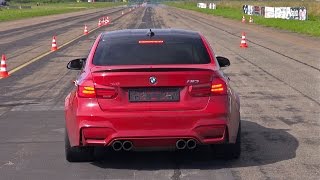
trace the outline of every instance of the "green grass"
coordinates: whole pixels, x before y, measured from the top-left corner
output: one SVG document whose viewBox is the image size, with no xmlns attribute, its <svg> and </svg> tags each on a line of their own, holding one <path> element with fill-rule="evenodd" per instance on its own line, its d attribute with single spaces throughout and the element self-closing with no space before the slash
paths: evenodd
<svg viewBox="0 0 320 180">
<path fill-rule="evenodd" d="M 254 19 L 254 23 L 256 24 L 263 25 L 268 27 L 272 27 L 299 33 L 320 37 L 320 17 L 312 14 L 311 15 L 308 21 L 291 20 L 275 19 L 267 19 L 263 17 L 257 16 L 252 16 Z M 197 8 L 196 3 L 188 2 L 167 2 L 166 4 L 170 6 L 178 7 L 179 8 L 191 10 L 213 15 L 216 16 L 220 16 L 241 21 L 243 14 L 241 7 L 240 8 L 236 7 L 220 5 L 220 7 L 218 3 L 216 10 L 206 9 Z M 249 20 L 249 16 L 245 15 L 247 20 L 248 18 Z"/>
<path fill-rule="evenodd" d="M 97 2 L 95 3 L 50 3 L 42 4 L 38 6 L 37 7 L 35 3 L 31 3 L 15 4 L 11 3 L 10 5 L 15 6 L 30 6 L 33 8 L 29 9 L 3 9 L 5 8 L 0 9 L 0 22 L 3 21 L 7 21 L 21 19 L 43 16 L 73 12 L 89 9 L 96 8 L 110 7 L 115 6 L 124 5 L 124 3 L 117 3 L 101 2 Z"/>
</svg>

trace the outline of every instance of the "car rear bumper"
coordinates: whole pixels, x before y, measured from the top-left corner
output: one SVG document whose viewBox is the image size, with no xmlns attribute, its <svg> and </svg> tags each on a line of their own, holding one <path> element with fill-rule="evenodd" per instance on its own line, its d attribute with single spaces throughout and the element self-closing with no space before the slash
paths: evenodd
<svg viewBox="0 0 320 180">
<path fill-rule="evenodd" d="M 226 111 L 214 112 L 208 106 L 205 110 L 189 111 L 173 111 L 119 112 L 106 112 L 101 110 L 98 104 L 91 102 L 90 108 L 86 107 L 87 108 L 78 107 L 74 117 L 70 111 L 71 110 L 66 109 L 66 123 L 71 146 L 111 146 L 114 141 L 131 141 L 134 147 L 169 147 L 174 146 L 179 139 L 194 139 L 199 144 L 211 144 L 228 142 L 228 132 L 231 130 L 229 126 L 230 122 L 228 114 Z"/>
<path fill-rule="evenodd" d="M 171 128 L 165 128 L 161 129 L 157 128 L 150 128 L 150 126 L 142 126 L 138 129 L 122 129 L 116 128 L 110 120 L 108 120 L 97 122 L 87 121 L 83 121 L 80 125 L 81 140 L 83 145 L 98 145 L 109 146 L 115 141 L 120 140 L 128 140 L 133 142 L 134 147 L 139 147 L 174 146 L 176 142 L 180 139 L 194 139 L 200 144 L 205 144 L 220 143 L 225 141 L 226 133 L 226 129 L 227 125 L 225 120 L 213 119 L 215 120 L 198 120 L 192 127 L 188 128 L 179 128 L 179 124 L 172 124 Z M 163 121 L 160 119 L 156 120 L 156 118 L 151 119 L 144 119 L 144 121 L 150 121 L 148 122 Z M 126 121 L 129 123 L 135 120 L 134 119 Z M 169 117 L 167 121 L 171 120 Z"/>
</svg>

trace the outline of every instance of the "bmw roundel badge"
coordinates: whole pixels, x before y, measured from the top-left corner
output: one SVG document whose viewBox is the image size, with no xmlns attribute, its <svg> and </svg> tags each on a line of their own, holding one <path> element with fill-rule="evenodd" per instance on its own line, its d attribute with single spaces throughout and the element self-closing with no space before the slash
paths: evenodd
<svg viewBox="0 0 320 180">
<path fill-rule="evenodd" d="M 153 77 L 153 76 L 149 78 L 149 82 L 152 84 L 156 84 L 157 82 L 157 81 L 156 77 Z"/>
</svg>

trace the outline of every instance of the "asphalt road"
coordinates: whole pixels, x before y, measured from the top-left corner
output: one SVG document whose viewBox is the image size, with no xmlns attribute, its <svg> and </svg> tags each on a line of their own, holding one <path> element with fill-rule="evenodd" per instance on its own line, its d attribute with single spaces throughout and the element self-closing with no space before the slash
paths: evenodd
<svg viewBox="0 0 320 180">
<path fill-rule="evenodd" d="M 110 9 L 87 16 L 77 15 L 70 18 L 47 19 L 23 28 L 8 24 L 7 29 L 0 32 L 0 52 L 8 55 L 8 67 L 12 69 L 49 50 L 53 33 L 58 34 L 58 45 L 82 34 L 83 23 L 89 24 L 90 29 L 97 25 L 97 18 L 106 13 L 114 20 L 110 26 L 103 27 L 79 39 L 22 69 L 14 73 L 8 78 L 0 80 L 0 179 L 139 179 L 200 179 L 319 179 L 320 172 L 320 39 L 248 24 L 188 11 L 171 8 L 160 5 L 136 9 L 121 16 L 121 10 L 113 13 L 112 12 L 120 9 Z M 240 93 L 242 124 L 242 154 L 239 160 L 227 161 L 217 158 L 206 148 L 198 149 L 194 152 L 182 152 L 166 151 L 117 153 L 100 148 L 95 151 L 97 161 L 90 163 L 68 163 L 64 156 L 64 99 L 72 87 L 77 72 L 67 70 L 65 66 L 69 60 L 86 56 L 96 36 L 101 32 L 127 28 L 178 28 L 195 30 L 205 34 L 216 54 L 228 57 L 232 65 L 225 70 L 233 86 Z M 239 48 L 242 31 L 247 33 L 249 49 Z"/>
</svg>

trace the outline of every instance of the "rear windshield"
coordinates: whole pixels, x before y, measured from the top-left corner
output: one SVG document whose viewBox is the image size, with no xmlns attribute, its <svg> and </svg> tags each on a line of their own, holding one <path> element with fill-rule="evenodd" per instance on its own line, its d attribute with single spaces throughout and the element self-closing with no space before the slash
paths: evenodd
<svg viewBox="0 0 320 180">
<path fill-rule="evenodd" d="M 210 59 L 208 54 L 200 38 L 188 38 L 173 40 L 162 38 L 161 39 L 160 43 L 139 43 L 139 41 L 148 41 L 151 39 L 138 39 L 136 38 L 132 39 L 124 38 L 122 39 L 102 38 L 98 45 L 94 56 L 93 63 L 95 65 L 103 66 L 116 65 L 149 65 L 172 64 L 206 64 L 210 63 Z M 159 38 L 155 40 L 159 40 Z"/>
</svg>

